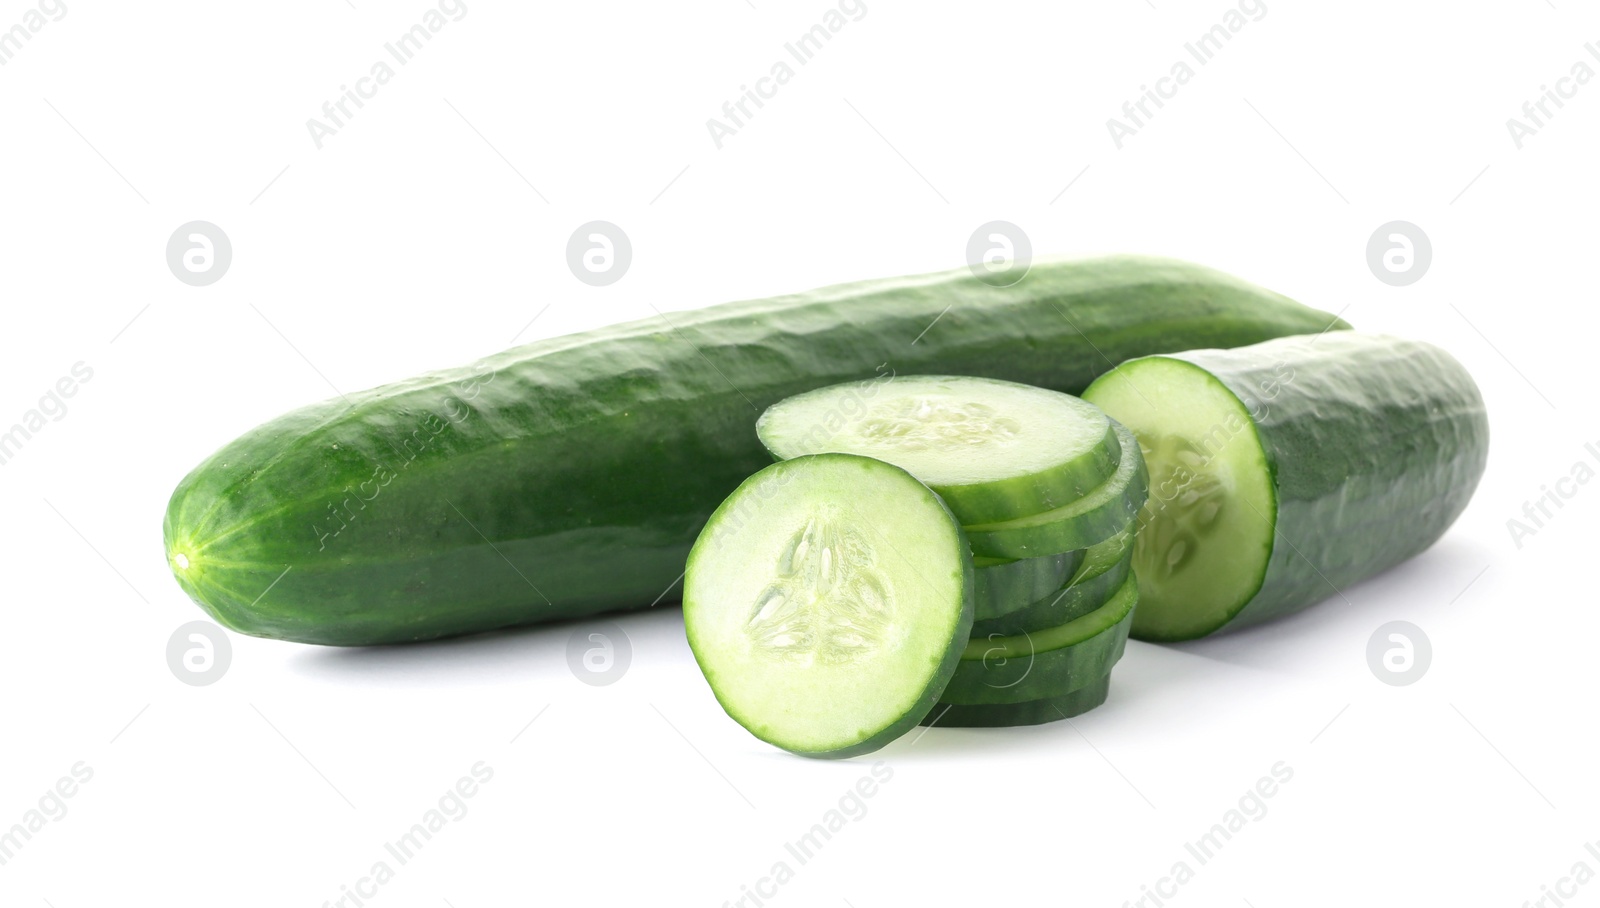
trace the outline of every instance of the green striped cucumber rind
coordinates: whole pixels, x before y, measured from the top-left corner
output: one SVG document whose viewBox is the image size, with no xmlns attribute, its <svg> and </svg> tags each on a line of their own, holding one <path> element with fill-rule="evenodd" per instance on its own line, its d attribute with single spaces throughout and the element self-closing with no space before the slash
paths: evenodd
<svg viewBox="0 0 1600 908">
<path fill-rule="evenodd" d="M 1120 533 L 1087 549 L 1081 565 L 1063 588 L 1022 609 L 976 621 L 972 631 L 973 637 L 1006 636 L 1030 633 L 1062 624 L 1102 607 L 1118 591 L 1129 576 L 1133 557 L 1135 527 L 1129 526 Z"/>
<path fill-rule="evenodd" d="M 1082 687 L 1059 697 L 1013 703 L 965 704 L 939 703 L 920 723 L 925 726 L 954 728 L 1011 727 L 1039 725 L 1071 718 L 1081 715 L 1103 704 L 1108 698 L 1111 677 L 1108 673 Z"/>
<path fill-rule="evenodd" d="M 1133 522 L 1148 495 L 1148 474 L 1138 445 L 1131 432 L 1119 423 L 1113 425 L 1121 440 L 1122 456 L 1117 472 L 1091 494 L 1067 506 L 1011 521 L 964 527 L 975 554 L 999 557 L 1026 558 L 1090 547 L 1113 536 Z"/>
<path fill-rule="evenodd" d="M 676 602 L 687 553 L 710 514 L 744 479 L 772 461 L 750 426 L 753 415 L 778 400 L 816 387 L 901 372 L 975 375 L 1016 381 L 1076 394 L 1115 363 L 1152 353 L 1249 344 L 1279 336 L 1320 331 L 1337 319 L 1241 279 L 1194 264 L 1139 255 L 1081 260 L 1036 259 L 1025 279 L 1005 288 L 988 286 L 968 269 L 868 281 L 675 313 L 526 344 L 463 367 L 440 370 L 302 407 L 245 433 L 200 462 L 174 489 L 162 526 L 166 556 L 179 586 L 220 623 L 240 633 L 315 644 L 366 645 L 414 641 Z M 193 452 L 197 441 L 173 441 Z"/>
<path fill-rule="evenodd" d="M 1007 559 L 995 564 L 975 568 L 976 582 L 976 614 L 979 619 L 998 617 L 1031 605 L 1061 588 L 1078 572 L 1086 554 L 1085 549 L 1026 559 Z"/>
<path fill-rule="evenodd" d="M 1013 703 L 1063 696 L 1108 673 L 1122 656 L 1131 628 L 1139 591 L 1136 579 L 1130 576 L 1106 605 L 1065 624 L 1036 633 L 1004 637 L 972 637 L 939 702 L 960 704 Z"/>
</svg>

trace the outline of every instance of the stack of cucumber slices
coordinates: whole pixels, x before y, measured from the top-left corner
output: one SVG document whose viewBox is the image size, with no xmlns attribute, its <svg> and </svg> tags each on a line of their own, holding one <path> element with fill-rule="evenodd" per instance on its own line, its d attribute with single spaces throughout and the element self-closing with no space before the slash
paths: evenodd
<svg viewBox="0 0 1600 908">
<path fill-rule="evenodd" d="M 1131 574 L 1136 518 L 1147 497 L 1148 477 L 1139 444 L 1128 430 L 1082 399 L 1032 386 L 973 377 L 905 376 L 831 386 L 782 400 L 759 417 L 757 435 L 780 462 L 752 476 L 714 513 L 692 550 L 685 580 L 684 607 L 688 638 L 698 663 L 726 711 L 759 738 L 799 754 L 838 757 L 870 752 L 917 725 L 1003 726 L 1035 724 L 1072 717 L 1103 703 L 1131 629 L 1139 589 Z"/>
</svg>

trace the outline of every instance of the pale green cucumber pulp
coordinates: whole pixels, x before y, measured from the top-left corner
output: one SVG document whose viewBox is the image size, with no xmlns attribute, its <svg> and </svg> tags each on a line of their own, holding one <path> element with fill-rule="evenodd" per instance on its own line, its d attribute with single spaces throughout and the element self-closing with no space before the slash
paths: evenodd
<svg viewBox="0 0 1600 908">
<path fill-rule="evenodd" d="M 689 643 L 703 674 L 725 711 L 758 738 L 795 753 L 821 757 L 847 757 L 875 750 L 916 725 L 934 704 L 965 649 L 973 616 L 974 582 L 970 554 L 957 522 L 936 494 L 897 466 L 854 455 L 824 454 L 777 463 L 751 476 L 716 510 L 692 548 L 686 573 L 683 612 Z"/>
<path fill-rule="evenodd" d="M 897 376 L 890 380 L 870 380 L 829 386 L 791 397 L 769 407 L 758 419 L 757 432 L 764 445 L 779 459 L 825 452 L 855 453 L 899 465 L 935 490 L 964 524 L 1012 519 L 1065 505 L 1098 488 L 1119 467 L 1121 442 L 1102 411 L 1076 397 L 1029 385 L 967 376 Z"/>
</svg>

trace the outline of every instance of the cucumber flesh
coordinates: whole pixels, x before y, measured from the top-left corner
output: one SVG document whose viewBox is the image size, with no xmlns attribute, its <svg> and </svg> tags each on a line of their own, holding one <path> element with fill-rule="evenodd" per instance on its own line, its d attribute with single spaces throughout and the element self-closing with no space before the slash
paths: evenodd
<svg viewBox="0 0 1600 908">
<path fill-rule="evenodd" d="M 1105 702 L 1109 694 L 1110 678 L 1109 673 L 1077 690 L 1059 697 L 1015 703 L 970 704 L 966 705 L 939 703 L 920 724 L 931 727 L 1010 727 L 1036 725 L 1072 718 L 1094 709 Z"/>
<path fill-rule="evenodd" d="M 1150 496 L 1141 515 L 1133 565 L 1142 595 L 1132 634 L 1142 640 L 1184 640 L 1269 619 L 1326 599 L 1345 587 L 1413 556 L 1437 540 L 1465 507 L 1484 469 L 1489 430 L 1481 396 L 1468 373 L 1446 352 L 1425 343 L 1350 331 L 1319 336 L 1290 337 L 1237 350 L 1201 350 L 1132 360 L 1097 381 L 1085 394 L 1136 432 L 1152 478 Z"/>
<path fill-rule="evenodd" d="M 1043 388 L 992 379 L 957 376 L 897 376 L 889 380 L 868 380 L 829 386 L 790 397 L 768 408 L 757 421 L 757 432 L 764 445 L 779 459 L 832 451 L 873 457 L 902 467 L 936 490 L 963 524 L 1003 520 L 1066 505 L 1098 487 L 1118 468 L 1121 443 L 1103 412 L 1077 398 Z"/>
<path fill-rule="evenodd" d="M 975 637 L 968 642 L 955 673 L 939 698 L 940 702 L 960 704 L 1015 703 L 1063 696 L 1109 673 L 1123 654 L 1138 599 L 1138 584 L 1131 576 L 1103 607 L 1064 624 L 1035 633 L 1012 636 Z"/>
<path fill-rule="evenodd" d="M 1120 440 L 1121 454 L 1116 472 L 1089 494 L 1065 506 L 1016 519 L 984 524 L 966 524 L 965 529 L 975 554 L 998 557 L 1026 558 L 1090 547 L 1120 532 L 1131 523 L 1145 502 L 1148 479 L 1144 462 L 1134 435 L 1122 425 L 1114 422 L 1113 427 Z"/>
<path fill-rule="evenodd" d="M 1134 532 L 1131 525 L 1121 533 L 1086 550 L 1082 564 L 1062 588 L 1025 608 L 983 619 L 981 613 L 973 626 L 972 636 L 986 638 L 992 635 L 1008 636 L 1034 632 L 1065 623 L 1102 607 L 1129 577 L 1134 549 Z"/>
<path fill-rule="evenodd" d="M 975 620 L 998 617 L 1029 606 L 1061 589 L 1075 574 L 1086 556 L 1085 549 L 1027 559 L 984 559 L 985 565 L 979 566 L 974 558 L 976 595 Z"/>
<path fill-rule="evenodd" d="M 716 510 L 691 550 L 685 579 L 684 618 L 690 647 L 712 690 L 729 715 L 761 739 L 795 753 L 821 757 L 846 757 L 874 751 L 917 724 L 934 704 L 964 651 L 973 616 L 974 580 L 969 551 L 958 524 L 938 496 L 899 467 L 854 455 L 826 454 L 777 463 L 751 476 Z"/>
</svg>

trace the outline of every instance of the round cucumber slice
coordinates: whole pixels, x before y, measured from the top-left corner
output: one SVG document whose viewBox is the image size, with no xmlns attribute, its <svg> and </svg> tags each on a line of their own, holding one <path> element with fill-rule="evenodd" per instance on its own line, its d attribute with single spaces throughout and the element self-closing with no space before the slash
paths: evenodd
<svg viewBox="0 0 1600 908">
<path fill-rule="evenodd" d="M 1027 559 L 982 559 L 985 563 L 979 567 L 978 558 L 974 558 L 976 598 L 975 620 L 997 617 L 1029 606 L 1061 589 L 1075 573 L 1086 556 L 1085 549 Z"/>
<path fill-rule="evenodd" d="M 834 385 L 790 397 L 768 408 L 756 422 L 761 443 L 779 459 L 825 452 L 844 452 L 873 457 L 901 466 L 937 491 L 964 524 L 1007 520 L 1064 506 L 1099 487 L 1119 467 L 1122 443 L 1103 411 L 1075 397 L 1029 385 L 974 377 L 902 376 Z"/>
<path fill-rule="evenodd" d="M 825 454 L 778 463 L 751 476 L 715 511 L 691 550 L 684 582 L 683 611 L 689 645 L 712 690 L 727 713 L 758 738 L 795 753 L 820 757 L 846 757 L 874 751 L 916 725 L 934 704 L 963 653 L 973 619 L 974 581 L 970 552 L 957 522 L 937 495 L 899 467 L 855 455 Z"/>
<path fill-rule="evenodd" d="M 1118 533 L 1130 524 L 1145 501 L 1148 491 L 1148 478 L 1144 461 L 1132 432 L 1114 421 L 1113 428 L 1120 440 L 1121 454 L 1117 471 L 1091 493 L 1065 506 L 1021 518 L 986 524 L 966 524 L 965 528 L 974 553 L 994 557 L 1026 558 L 1090 547 Z"/>
<path fill-rule="evenodd" d="M 1081 566 L 1061 589 L 1025 608 L 986 619 L 981 618 L 974 623 L 972 636 L 985 638 L 993 635 L 1008 636 L 1036 632 L 1068 622 L 1103 606 L 1128 578 L 1134 553 L 1134 529 L 1131 525 L 1120 533 L 1086 550 Z"/>
<path fill-rule="evenodd" d="M 1077 690 L 1059 697 L 1017 703 L 975 704 L 964 705 L 939 703 L 920 724 L 932 727 L 1009 727 L 1035 725 L 1076 717 L 1106 702 L 1109 693 L 1110 677 L 1109 673 Z"/>
<path fill-rule="evenodd" d="M 1123 653 L 1138 599 L 1138 584 L 1131 576 L 1103 607 L 1064 624 L 1035 633 L 1012 636 L 975 637 L 968 642 L 955 673 L 939 698 L 941 702 L 965 705 L 991 703 L 1017 703 L 1066 695 L 1109 673 Z"/>
<path fill-rule="evenodd" d="M 1132 634 L 1142 639 L 1176 640 L 1201 636 L 1226 623 L 1259 589 L 1273 549 L 1276 508 L 1270 467 L 1248 409 L 1228 387 L 1201 367 L 1178 359 L 1150 358 L 1128 364 L 1098 381 L 1092 391 L 1134 431 L 1151 474 L 1151 494 L 1140 513 L 1133 565 L 1142 595 Z"/>
</svg>

